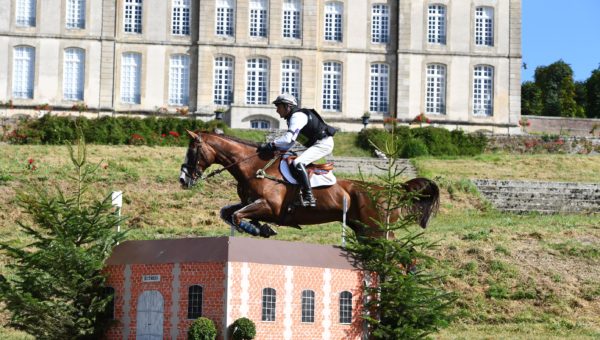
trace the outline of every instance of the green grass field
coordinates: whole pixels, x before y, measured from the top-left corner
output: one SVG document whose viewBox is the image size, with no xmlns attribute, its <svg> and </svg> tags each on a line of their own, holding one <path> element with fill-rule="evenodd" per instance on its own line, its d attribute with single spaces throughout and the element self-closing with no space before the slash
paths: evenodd
<svg viewBox="0 0 600 340">
<path fill-rule="evenodd" d="M 438 180 L 442 188 L 442 202 L 440 211 L 424 234 L 428 239 L 437 241 L 438 245 L 430 254 L 439 260 L 435 270 L 446 275 L 442 283 L 445 289 L 457 292 L 460 296 L 456 309 L 458 321 L 432 338 L 445 339 L 600 339 L 600 215 L 518 215 L 499 213 L 481 200 L 468 181 L 469 178 L 505 178 L 555 181 L 600 182 L 600 156 L 485 154 L 477 157 L 444 159 L 421 158 L 414 161 L 419 173 Z M 184 148 L 116 146 L 101 146 L 89 145 L 89 162 L 100 164 L 95 195 L 107 195 L 116 189 L 124 192 L 123 214 L 129 217 L 124 226 L 130 239 L 146 239 L 200 236 L 229 235 L 229 228 L 218 218 L 219 208 L 236 202 L 235 182 L 227 173 L 218 175 L 194 190 L 182 190 L 177 183 L 179 168 L 185 152 Z M 29 219 L 16 207 L 15 194 L 28 181 L 66 188 L 66 177 L 71 169 L 67 148 L 63 146 L 17 146 L 0 144 L 0 240 L 24 243 L 23 236 L 16 226 L 16 221 Z M 341 226 L 337 222 L 325 225 L 307 226 L 301 230 L 280 227 L 276 239 L 326 244 L 340 244 Z M 7 329 L 0 329 L 0 338 L 24 339 L 23 334 Z M 36 171 L 28 170 L 28 159 L 33 159 Z"/>
</svg>

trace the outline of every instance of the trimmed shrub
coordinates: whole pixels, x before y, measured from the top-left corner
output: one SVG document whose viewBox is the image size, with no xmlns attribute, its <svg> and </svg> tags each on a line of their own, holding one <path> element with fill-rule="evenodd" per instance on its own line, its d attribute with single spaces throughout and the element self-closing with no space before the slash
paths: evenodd
<svg viewBox="0 0 600 340">
<path fill-rule="evenodd" d="M 429 154 L 427 146 L 423 141 L 414 138 L 410 138 L 402 147 L 401 152 L 401 157 L 406 158 L 412 158 L 422 156 L 426 156 Z"/>
<path fill-rule="evenodd" d="M 230 326 L 232 331 L 232 338 L 235 340 L 248 340 L 253 339 L 256 335 L 256 328 L 254 322 L 247 318 L 243 317 L 238 319 Z"/>
<path fill-rule="evenodd" d="M 216 339 L 217 334 L 217 330 L 215 326 L 213 321 L 205 317 L 200 317 L 193 322 L 188 331 L 188 340 L 212 340 Z"/>
</svg>

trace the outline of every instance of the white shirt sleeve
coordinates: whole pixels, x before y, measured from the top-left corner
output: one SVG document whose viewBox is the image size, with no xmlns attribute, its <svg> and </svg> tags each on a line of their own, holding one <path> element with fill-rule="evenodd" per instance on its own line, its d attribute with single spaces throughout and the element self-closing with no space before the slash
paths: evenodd
<svg viewBox="0 0 600 340">
<path fill-rule="evenodd" d="M 293 113 L 289 121 L 288 129 L 285 134 L 278 138 L 273 141 L 277 149 L 287 150 L 293 146 L 299 134 L 301 129 L 308 123 L 308 118 L 306 114 L 300 111 L 296 111 L 298 112 Z"/>
</svg>

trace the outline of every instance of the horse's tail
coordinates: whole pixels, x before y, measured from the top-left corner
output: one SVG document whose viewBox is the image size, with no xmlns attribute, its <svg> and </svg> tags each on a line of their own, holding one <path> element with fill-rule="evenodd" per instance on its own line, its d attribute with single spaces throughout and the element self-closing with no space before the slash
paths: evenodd
<svg viewBox="0 0 600 340">
<path fill-rule="evenodd" d="M 410 208 L 408 209 L 410 213 L 415 214 L 419 224 L 422 228 L 426 228 L 432 216 L 438 211 L 439 207 L 440 197 L 439 188 L 435 182 L 426 178 L 414 178 L 404 183 L 404 187 L 407 192 L 414 193 L 413 202 Z"/>
</svg>

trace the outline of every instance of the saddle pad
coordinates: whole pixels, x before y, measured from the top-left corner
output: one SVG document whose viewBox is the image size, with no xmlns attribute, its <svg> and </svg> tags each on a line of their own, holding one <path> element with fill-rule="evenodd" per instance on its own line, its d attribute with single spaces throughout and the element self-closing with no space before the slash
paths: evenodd
<svg viewBox="0 0 600 340">
<path fill-rule="evenodd" d="M 329 171 L 324 174 L 320 174 L 314 173 L 311 175 L 309 179 L 311 187 L 315 187 L 330 186 L 336 183 L 336 178 L 333 173 L 333 171 Z M 296 180 L 291 173 L 288 164 L 286 160 L 281 160 L 279 168 L 282 175 L 285 180 L 293 184 L 298 184 Z"/>
</svg>

